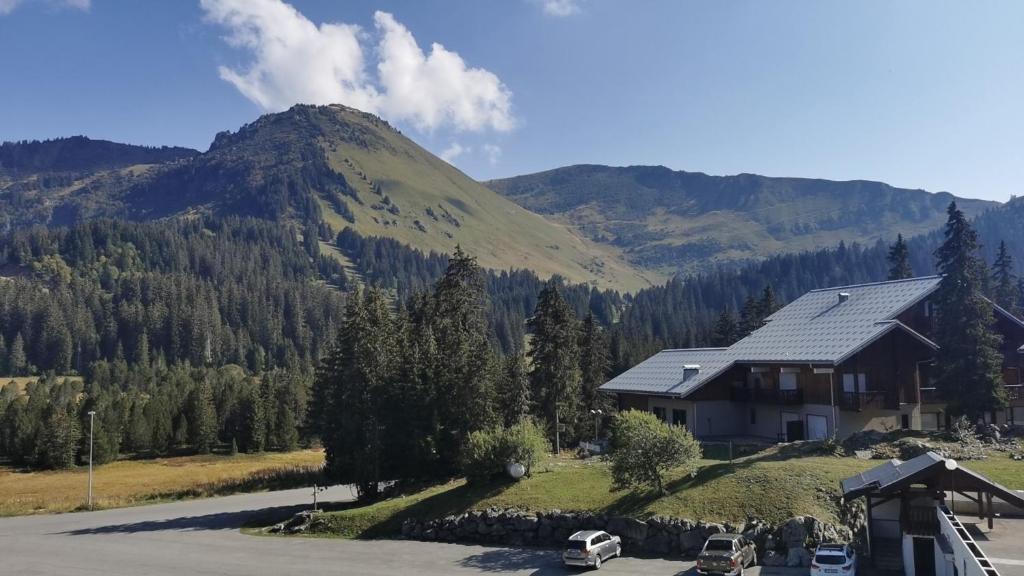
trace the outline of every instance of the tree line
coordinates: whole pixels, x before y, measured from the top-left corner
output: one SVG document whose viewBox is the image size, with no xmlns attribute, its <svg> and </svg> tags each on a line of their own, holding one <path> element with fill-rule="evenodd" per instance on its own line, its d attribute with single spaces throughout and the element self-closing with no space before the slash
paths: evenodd
<svg viewBox="0 0 1024 576">
<path fill-rule="evenodd" d="M 267 450 L 291 451 L 311 441 L 304 424 L 309 400 L 310 374 L 276 369 L 254 376 L 235 364 L 221 367 L 195 367 L 185 363 L 167 366 L 159 362 L 128 365 L 124 360 L 94 363 L 84 379 L 58 378 L 51 374 L 28 383 L 23 392 L 13 380 L 0 388 L 0 457 L 17 465 L 35 468 L 66 468 L 85 463 L 89 453 L 90 412 L 93 412 L 93 462 L 100 464 L 112 461 L 125 454 L 146 457 L 188 453 L 208 453 L 214 450 L 255 453 Z"/>
</svg>

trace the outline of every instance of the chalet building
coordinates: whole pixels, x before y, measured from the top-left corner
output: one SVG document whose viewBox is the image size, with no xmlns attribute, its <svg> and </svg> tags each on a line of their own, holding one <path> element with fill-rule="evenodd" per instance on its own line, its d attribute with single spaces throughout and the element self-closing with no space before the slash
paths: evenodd
<svg viewBox="0 0 1024 576">
<path fill-rule="evenodd" d="M 771 315 L 764 326 L 728 348 L 664 350 L 604 384 L 600 390 L 617 396 L 620 408 L 651 411 L 670 424 L 684 425 L 698 437 L 747 436 L 775 440 L 822 439 L 834 434 L 841 438 L 862 430 L 933 430 L 949 426 L 945 405 L 932 385 L 931 372 L 938 347 L 931 339 L 933 324 L 931 296 L 939 285 L 940 276 L 926 277 L 813 290 Z M 1024 368 L 1024 322 L 996 306 L 994 329 L 1003 337 L 1004 381 L 1012 406 L 985 416 L 989 422 L 1024 424 L 1024 397 L 1021 393 Z"/>
</svg>

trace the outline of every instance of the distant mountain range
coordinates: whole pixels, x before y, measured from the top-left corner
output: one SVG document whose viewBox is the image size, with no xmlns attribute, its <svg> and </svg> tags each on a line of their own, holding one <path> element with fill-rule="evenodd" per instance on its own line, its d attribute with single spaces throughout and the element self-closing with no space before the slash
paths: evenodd
<svg viewBox="0 0 1024 576">
<path fill-rule="evenodd" d="M 774 178 L 746 174 L 721 177 L 650 167 L 573 166 L 480 184 L 416 144 L 380 118 L 345 106 L 296 106 L 285 112 L 266 115 L 234 132 L 219 133 L 206 153 L 184 148 L 151 148 L 76 137 L 39 142 L 0 144 L 0 229 L 38 224 L 63 225 L 100 218 L 142 221 L 204 214 L 254 216 L 294 225 L 297 234 L 324 238 L 348 226 L 361 235 L 388 237 L 421 250 L 449 253 L 459 244 L 490 269 L 527 268 L 545 277 L 556 273 L 572 281 L 631 291 L 660 283 L 675 275 L 847 242 L 890 241 L 898 232 L 908 236 L 935 231 L 942 223 L 952 194 L 895 188 L 878 182 Z M 961 207 L 971 216 L 999 207 L 1000 203 L 956 198 Z M 346 256 L 325 242 L 324 249 L 346 264 Z"/>
<path fill-rule="evenodd" d="M 933 231 L 945 221 L 945 209 L 954 198 L 967 214 L 976 215 L 1000 203 L 955 197 L 951 194 L 896 188 L 880 182 L 767 177 L 751 174 L 720 176 L 671 170 L 661 166 L 612 167 L 596 165 L 576 165 L 538 173 L 487 182 L 487 186 L 531 210 L 570 226 L 589 239 L 621 249 L 632 265 L 666 274 L 697 271 L 712 265 L 758 260 L 771 255 L 837 245 L 840 241 L 870 243 L 880 240 L 891 241 L 898 232 L 910 236 Z"/>
</svg>

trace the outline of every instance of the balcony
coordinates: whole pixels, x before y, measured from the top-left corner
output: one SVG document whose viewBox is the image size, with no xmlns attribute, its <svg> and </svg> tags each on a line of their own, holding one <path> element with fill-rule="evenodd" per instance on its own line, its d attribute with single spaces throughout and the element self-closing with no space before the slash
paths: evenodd
<svg viewBox="0 0 1024 576">
<path fill-rule="evenodd" d="M 929 387 L 925 388 L 920 388 L 920 404 L 939 404 L 944 402 L 939 391 L 934 387 Z"/>
<path fill-rule="evenodd" d="M 804 400 L 803 390 L 799 389 L 789 389 L 785 390 L 775 389 L 752 389 L 748 388 L 734 387 L 732 390 L 732 400 L 735 401 L 767 403 L 771 404 L 792 405 L 803 404 Z"/>
<path fill-rule="evenodd" d="M 1024 385 L 1019 384 L 1017 385 L 1004 385 L 1007 395 L 1007 399 L 1012 402 L 1024 400 Z"/>
<path fill-rule="evenodd" d="M 885 407 L 885 391 L 864 391 L 862 392 L 843 392 L 839 398 L 839 405 L 841 409 L 853 411 L 862 411 L 866 409 L 875 408 L 881 409 Z"/>
</svg>

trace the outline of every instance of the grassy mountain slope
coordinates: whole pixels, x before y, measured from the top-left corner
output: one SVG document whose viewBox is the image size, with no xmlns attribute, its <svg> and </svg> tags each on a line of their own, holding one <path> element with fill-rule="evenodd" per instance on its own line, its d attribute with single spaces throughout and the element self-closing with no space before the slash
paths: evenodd
<svg viewBox="0 0 1024 576">
<path fill-rule="evenodd" d="M 544 276 L 560 274 L 574 281 L 595 281 L 599 285 L 631 290 L 661 280 L 657 275 L 643 275 L 624 263 L 616 248 L 587 241 L 568 228 L 529 211 L 491 191 L 374 117 L 346 108 L 334 106 L 328 110 L 344 121 L 341 125 L 361 128 L 358 140 L 329 132 L 322 142 L 330 168 L 341 175 L 355 191 L 356 199 L 345 198 L 355 222 L 348 223 L 325 201 L 325 216 L 336 229 L 347 224 L 363 235 L 390 237 L 425 251 L 452 252 L 457 244 L 478 257 L 482 265 L 495 269 L 528 268 Z"/>
<path fill-rule="evenodd" d="M 896 188 L 882 183 L 866 181 L 841 182 L 798 178 L 774 178 L 748 174 L 721 177 L 678 171 L 658 166 L 613 167 L 592 165 L 577 165 L 534 174 L 491 181 L 485 184 L 524 207 L 570 225 L 592 240 L 621 248 L 633 264 L 667 274 L 697 270 L 713 263 L 753 260 L 784 252 L 795 252 L 844 242 L 873 242 L 880 238 L 888 240 L 899 232 L 907 236 L 933 231 L 945 221 L 945 208 L 954 195 Z M 956 199 L 967 214 L 976 215 L 999 203 L 970 199 Z"/>
<path fill-rule="evenodd" d="M 42 158 L 35 162 L 21 161 L 17 179 L 0 170 L 0 209 L 17 215 L 11 225 L 64 224 L 101 217 L 146 220 L 201 214 L 252 216 L 296 224 L 304 233 L 322 231 L 321 222 L 329 223 L 336 230 L 349 226 L 361 234 L 390 237 L 425 251 L 453 252 L 457 244 L 478 258 L 481 264 L 492 269 L 527 268 L 543 276 L 558 274 L 572 281 L 632 291 L 664 280 L 657 273 L 644 273 L 626 263 L 618 248 L 584 239 L 571 228 L 531 212 L 488 189 L 408 139 L 380 118 L 343 106 L 296 106 L 285 112 L 266 115 L 234 132 L 220 132 L 206 153 L 173 149 L 140 149 L 165 153 L 160 162 L 148 165 L 137 147 L 125 147 L 123 161 L 77 162 L 80 172 L 66 173 L 45 154 L 31 151 L 25 143 L 10 145 L 7 155 L 13 158 Z M 71 158 L 90 157 L 86 150 Z"/>
</svg>

